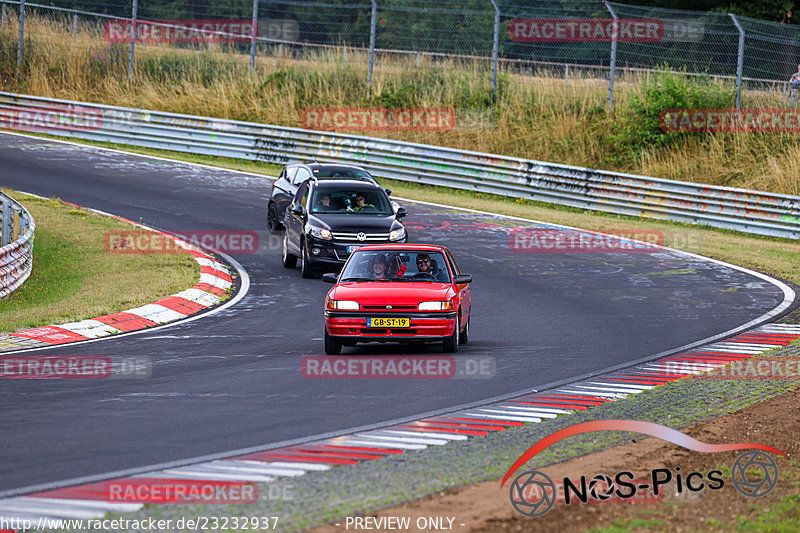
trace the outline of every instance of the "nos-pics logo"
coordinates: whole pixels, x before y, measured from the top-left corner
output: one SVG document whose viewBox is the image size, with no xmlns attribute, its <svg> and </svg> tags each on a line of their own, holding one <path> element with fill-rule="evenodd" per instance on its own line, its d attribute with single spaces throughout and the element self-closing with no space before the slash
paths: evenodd
<svg viewBox="0 0 800 533">
<path fill-rule="evenodd" d="M 678 465 L 675 469 L 659 468 L 651 470 L 650 476 L 643 479 L 634 479 L 633 473 L 625 471 L 619 472 L 612 476 L 599 474 L 589 479 L 584 475 L 577 479 L 564 478 L 556 482 L 542 472 L 534 470 L 524 472 L 516 476 L 509 486 L 510 501 L 515 510 L 526 516 L 534 517 L 542 516 L 551 510 L 558 501 L 568 505 L 574 502 L 587 503 L 590 498 L 595 501 L 656 501 L 663 497 L 664 489 L 669 484 L 678 494 L 708 490 L 722 490 L 726 483 L 721 470 L 713 470 L 706 472 L 682 472 Z M 710 453 L 745 450 L 734 462 L 731 469 L 731 483 L 740 494 L 753 498 L 765 496 L 773 490 L 778 481 L 778 466 L 774 459 L 765 452 L 786 455 L 777 449 L 755 443 L 709 444 L 696 440 L 681 432 L 655 423 L 627 420 L 606 420 L 578 424 L 558 431 L 541 440 L 524 453 L 511 467 L 501 482 L 501 486 L 526 462 L 538 453 L 552 444 L 569 436 L 596 431 L 627 431 L 650 435 L 700 453 Z"/>
</svg>

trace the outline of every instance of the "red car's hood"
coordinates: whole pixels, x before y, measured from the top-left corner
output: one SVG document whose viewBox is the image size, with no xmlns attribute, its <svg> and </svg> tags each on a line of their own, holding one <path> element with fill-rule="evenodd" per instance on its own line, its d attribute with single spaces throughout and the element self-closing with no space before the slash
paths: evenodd
<svg viewBox="0 0 800 533">
<path fill-rule="evenodd" d="M 447 300 L 455 296 L 450 283 L 428 282 L 353 282 L 337 285 L 330 294 L 331 298 L 339 300 L 351 300 L 356 301 L 363 305 L 412 305 L 416 306 L 420 301 Z"/>
</svg>

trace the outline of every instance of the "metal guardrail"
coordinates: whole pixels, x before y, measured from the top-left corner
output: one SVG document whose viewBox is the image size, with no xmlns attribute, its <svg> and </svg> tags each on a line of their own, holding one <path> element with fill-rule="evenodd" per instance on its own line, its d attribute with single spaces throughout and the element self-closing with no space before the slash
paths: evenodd
<svg viewBox="0 0 800 533">
<path fill-rule="evenodd" d="M 5 193 L 0 192 L 0 205 L 2 209 L 2 238 L 0 250 L 0 299 L 5 298 L 22 285 L 28 278 L 32 272 L 35 224 L 31 215 L 22 205 Z"/>
<path fill-rule="evenodd" d="M 377 176 L 547 202 L 591 210 L 725 228 L 750 233 L 796 239 L 800 238 L 800 197 L 780 194 L 678 181 L 577 167 L 491 154 L 384 139 L 136 109 L 44 98 L 0 92 L 0 128 L 43 131 L 62 136 L 200 154 L 237 158 L 281 164 L 312 159 L 354 163 L 365 167 Z"/>
</svg>

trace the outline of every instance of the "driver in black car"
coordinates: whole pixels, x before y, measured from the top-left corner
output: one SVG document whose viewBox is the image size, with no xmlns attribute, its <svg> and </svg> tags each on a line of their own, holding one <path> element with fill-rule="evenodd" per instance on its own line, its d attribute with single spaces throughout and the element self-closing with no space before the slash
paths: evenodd
<svg viewBox="0 0 800 533">
<path fill-rule="evenodd" d="M 447 279 L 445 273 L 437 267 L 427 254 L 422 253 L 416 256 L 416 262 L 419 273 L 425 273 L 430 275 L 435 280 L 445 282 Z"/>
<path fill-rule="evenodd" d="M 358 194 L 355 199 L 355 206 L 353 207 L 348 206 L 347 209 L 349 211 L 361 211 L 368 208 L 375 208 L 374 204 L 369 204 L 365 203 L 365 198 L 363 194 Z"/>
</svg>

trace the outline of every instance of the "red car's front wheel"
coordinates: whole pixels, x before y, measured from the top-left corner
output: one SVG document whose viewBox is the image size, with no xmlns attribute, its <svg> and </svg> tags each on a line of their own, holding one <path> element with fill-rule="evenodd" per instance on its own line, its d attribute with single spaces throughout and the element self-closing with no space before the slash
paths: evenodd
<svg viewBox="0 0 800 533">
<path fill-rule="evenodd" d="M 328 355 L 340 355 L 342 348 L 342 343 L 337 338 L 332 336 L 328 333 L 327 328 L 325 328 L 324 337 L 325 353 Z"/>
<path fill-rule="evenodd" d="M 443 340 L 443 351 L 446 353 L 452 353 L 457 352 L 458 348 L 459 341 L 460 327 L 460 316 L 456 318 L 456 323 L 452 335 L 448 337 Z"/>
</svg>

